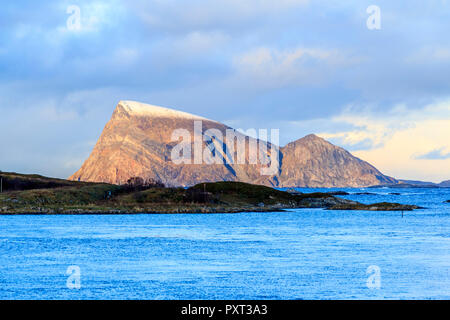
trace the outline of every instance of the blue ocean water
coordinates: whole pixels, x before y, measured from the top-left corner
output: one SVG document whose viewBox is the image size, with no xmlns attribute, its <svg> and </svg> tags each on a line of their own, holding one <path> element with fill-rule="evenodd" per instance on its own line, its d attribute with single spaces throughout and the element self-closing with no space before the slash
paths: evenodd
<svg viewBox="0 0 450 320">
<path fill-rule="evenodd" d="M 400 212 L 329 211 L 314 209 L 291 210 L 287 212 L 265 213 L 167 215 L 136 215 L 0 216 L 0 299 L 450 299 L 450 204 L 444 204 L 443 200 L 450 200 L 450 189 L 338 189 L 353 193 L 346 198 L 368 203 L 385 201 L 420 205 L 428 209 L 405 213 L 403 219 Z M 68 276 L 66 272 L 69 266 L 77 266 L 80 270 L 80 289 L 69 289 L 67 285 Z M 366 271 L 372 265 L 379 270 L 379 286 L 368 285 L 367 280 L 374 274 Z M 324 191 L 323 189 L 298 189 L 305 192 Z M 359 192 L 375 193 L 370 195 L 355 195 Z"/>
</svg>

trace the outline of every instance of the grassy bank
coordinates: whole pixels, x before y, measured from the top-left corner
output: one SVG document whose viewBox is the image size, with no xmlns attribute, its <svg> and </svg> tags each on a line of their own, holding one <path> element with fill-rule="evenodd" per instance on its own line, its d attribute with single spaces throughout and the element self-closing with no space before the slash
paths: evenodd
<svg viewBox="0 0 450 320">
<path fill-rule="evenodd" d="M 334 210 L 411 210 L 418 207 L 387 203 L 374 205 L 365 205 L 336 197 L 327 193 L 295 194 L 278 190 L 268 187 L 237 182 L 227 182 L 203 183 L 187 189 L 183 188 L 173 188 L 153 187 L 142 190 L 138 190 L 129 186 L 120 186 L 107 184 L 76 182 L 50 178 L 34 175 L 25 175 L 1 172 L 0 176 L 7 187 L 0 195 L 0 214 L 112 214 L 147 213 L 228 213 L 249 211 L 277 211 L 290 208 L 324 208 Z"/>
</svg>

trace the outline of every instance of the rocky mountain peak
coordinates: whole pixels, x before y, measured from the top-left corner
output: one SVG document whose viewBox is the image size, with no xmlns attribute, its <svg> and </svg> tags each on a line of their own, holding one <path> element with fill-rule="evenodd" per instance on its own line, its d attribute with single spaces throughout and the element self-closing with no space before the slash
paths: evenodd
<svg viewBox="0 0 450 320">
<path fill-rule="evenodd" d="M 335 146 L 322 138 L 312 134 L 297 140 L 280 149 L 281 164 L 275 175 L 269 176 L 260 175 L 262 164 L 241 163 L 237 164 L 229 161 L 219 164 L 173 163 L 171 153 L 178 143 L 172 140 L 172 133 L 177 129 L 184 129 L 192 135 L 195 120 L 202 120 L 203 133 L 208 129 L 216 129 L 224 134 L 228 127 L 218 122 L 185 112 L 133 101 L 120 101 L 117 106 L 110 121 L 106 125 L 92 153 L 80 169 L 69 179 L 85 181 L 114 183 L 118 184 L 123 183 L 132 177 L 158 180 L 169 186 L 188 186 L 203 182 L 224 181 L 238 181 L 280 187 L 365 187 L 375 185 L 396 183 L 396 180 L 386 176 L 368 163 L 355 157 L 343 148 Z M 231 148 L 224 142 L 218 146 L 202 141 L 202 151 L 212 147 L 213 152 L 228 158 L 227 151 Z M 245 137 L 247 142 L 256 139 Z M 250 158 L 247 153 L 246 161 Z"/>
<path fill-rule="evenodd" d="M 124 100 L 119 102 L 116 108 L 115 113 L 124 113 L 129 116 L 144 117 L 160 118 L 177 119 L 202 120 L 211 120 L 195 115 L 186 112 L 180 111 L 173 109 L 144 103 L 133 101 L 128 101 Z"/>
<path fill-rule="evenodd" d="M 320 137 L 314 134 L 310 134 L 306 136 L 289 143 L 286 147 L 290 146 L 291 147 L 302 145 L 320 145 L 333 146 L 331 143 Z"/>
</svg>

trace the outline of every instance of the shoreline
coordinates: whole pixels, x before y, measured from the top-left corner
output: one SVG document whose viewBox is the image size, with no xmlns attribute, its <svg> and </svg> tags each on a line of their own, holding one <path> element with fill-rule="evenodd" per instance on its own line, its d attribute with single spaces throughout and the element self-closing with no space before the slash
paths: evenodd
<svg viewBox="0 0 450 320">
<path fill-rule="evenodd" d="M 201 183 L 189 188 L 170 188 L 162 186 L 126 185 L 116 185 L 89 183 L 83 183 L 61 180 L 56 181 L 45 177 L 25 176 L 16 174 L 8 180 L 18 186 L 22 186 L 22 190 L 8 190 L 0 194 L 0 215 L 88 215 L 173 214 L 225 214 L 245 212 L 282 212 L 288 209 L 321 208 L 326 210 L 367 211 L 409 211 L 421 208 L 417 206 L 383 202 L 371 204 L 364 204 L 338 197 L 339 193 L 320 192 L 306 193 L 295 191 L 282 191 L 270 187 L 239 182 L 219 182 Z"/>
<path fill-rule="evenodd" d="M 269 213 L 290 212 L 289 209 L 293 210 L 312 209 L 327 211 L 349 211 L 372 212 L 400 212 L 405 211 L 407 212 L 427 208 L 409 205 L 401 205 L 388 203 L 382 205 L 378 204 L 368 205 L 358 203 L 356 204 L 341 204 L 331 208 L 311 206 L 307 207 L 288 207 L 246 208 L 235 208 L 231 209 L 215 208 L 208 208 L 204 207 L 199 210 L 188 210 L 182 209 L 161 211 L 163 210 L 116 210 L 92 210 L 92 211 L 80 209 L 70 210 L 58 210 L 38 211 L 19 211 L 15 212 L 7 211 L 0 211 L 0 216 L 28 215 L 45 216 L 68 215 L 181 215 L 185 214 L 192 215 L 227 214 L 250 213 Z"/>
</svg>

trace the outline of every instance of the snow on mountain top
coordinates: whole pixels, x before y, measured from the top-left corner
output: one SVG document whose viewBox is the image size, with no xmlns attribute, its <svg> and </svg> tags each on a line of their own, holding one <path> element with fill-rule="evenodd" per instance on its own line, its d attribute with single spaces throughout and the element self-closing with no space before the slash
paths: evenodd
<svg viewBox="0 0 450 320">
<path fill-rule="evenodd" d="M 189 119 L 208 120 L 206 118 L 180 111 L 163 107 L 142 103 L 134 101 L 120 101 L 119 104 L 122 105 L 125 110 L 129 113 L 134 115 L 145 116 L 157 117 L 162 118 L 180 118 Z"/>
</svg>

